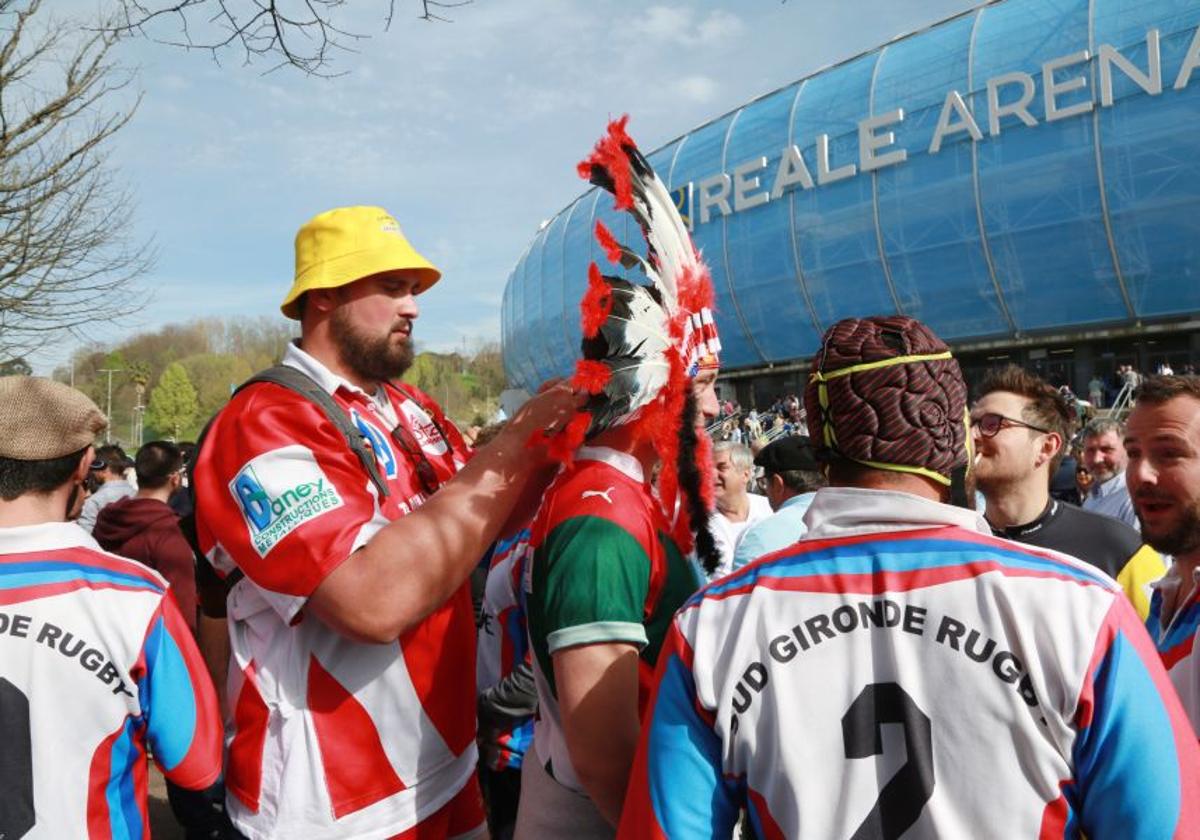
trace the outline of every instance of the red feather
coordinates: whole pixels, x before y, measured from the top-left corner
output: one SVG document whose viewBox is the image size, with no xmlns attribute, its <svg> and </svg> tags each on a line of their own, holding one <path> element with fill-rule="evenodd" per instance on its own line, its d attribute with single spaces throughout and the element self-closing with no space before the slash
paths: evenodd
<svg viewBox="0 0 1200 840">
<path fill-rule="evenodd" d="M 595 236 L 598 242 L 606 254 L 610 262 L 617 264 L 621 264 L 622 250 L 620 244 L 604 224 L 600 221 L 596 221 L 595 226 Z"/>
<path fill-rule="evenodd" d="M 547 435 L 542 429 L 532 434 L 526 445 L 532 447 L 545 446 L 550 458 L 567 465 L 573 462 L 575 451 L 582 445 L 591 422 L 590 414 L 580 411 L 572 419 L 566 427 L 552 435 Z"/>
<path fill-rule="evenodd" d="M 576 365 L 575 373 L 571 381 L 572 387 L 590 394 L 600 394 L 611 379 L 611 369 L 603 362 L 585 359 L 579 359 Z"/>
<path fill-rule="evenodd" d="M 632 209 L 632 179 L 628 154 L 624 148 L 636 146 L 624 129 L 629 117 L 625 114 L 620 119 L 609 123 L 606 135 L 598 141 L 591 155 L 577 166 L 578 175 L 586 180 L 590 180 L 592 167 L 599 167 L 605 170 L 613 182 L 616 209 Z"/>
<path fill-rule="evenodd" d="M 597 265 L 592 262 L 589 266 L 589 277 L 587 289 L 580 303 L 581 315 L 581 325 L 584 338 L 594 338 L 611 313 L 613 302 L 611 288 L 604 280 Z"/>
</svg>

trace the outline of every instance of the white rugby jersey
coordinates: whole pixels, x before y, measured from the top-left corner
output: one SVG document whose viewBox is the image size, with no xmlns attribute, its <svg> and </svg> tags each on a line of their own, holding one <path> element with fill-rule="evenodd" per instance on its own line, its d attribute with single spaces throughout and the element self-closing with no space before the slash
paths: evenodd
<svg viewBox="0 0 1200 840">
<path fill-rule="evenodd" d="M 1200 802 L 1200 748 L 1144 630 L 1115 583 L 1089 565 L 1063 555 L 993 538 L 981 516 L 903 493 L 838 488 L 819 491 L 807 516 L 809 537 L 702 589 L 680 610 L 659 661 L 654 698 L 646 720 L 621 825 L 622 838 L 727 838 L 744 806 L 760 838 L 1036 838 L 1089 836 L 1090 840 L 1197 837 Z"/>
<path fill-rule="evenodd" d="M 55 840 L 66 838 L 140 838 L 149 836 L 147 755 L 149 751 L 168 779 L 187 789 L 203 789 L 217 780 L 221 770 L 221 727 L 215 692 L 187 627 L 161 575 L 137 562 L 103 552 L 89 534 L 73 523 L 61 522 L 0 529 L 0 837 Z"/>
<path fill-rule="evenodd" d="M 1191 580 L 1184 580 L 1179 567 L 1176 563 L 1161 580 L 1150 585 L 1154 590 L 1147 619 L 1147 628 L 1155 642 L 1163 663 L 1195 730 L 1200 733 L 1200 651 L 1196 647 L 1196 640 L 1200 633 L 1200 569 L 1194 572 Z M 1187 593 L 1169 622 L 1163 622 L 1163 589 L 1186 587 Z"/>
<path fill-rule="evenodd" d="M 323 384 L 369 440 L 390 494 L 382 499 L 343 437 L 315 404 L 283 387 L 261 383 L 239 393 L 213 424 L 196 467 L 197 523 L 201 545 L 219 573 L 245 572 L 227 598 L 232 659 L 227 688 L 230 712 L 226 781 L 228 809 L 236 828 L 253 840 L 270 837 L 311 840 L 387 837 L 410 829 L 451 801 L 471 778 L 476 765 L 473 613 L 467 583 L 428 617 L 391 644 L 363 644 L 340 635 L 303 609 L 308 597 L 332 571 L 387 524 L 422 504 L 427 496 L 420 474 L 432 470 L 437 483 L 447 481 L 462 463 L 466 450 L 456 430 L 420 392 L 389 387 L 371 396 L 336 376 L 293 344 L 283 359 Z M 405 425 L 411 454 L 394 431 L 398 422 Z"/>
</svg>

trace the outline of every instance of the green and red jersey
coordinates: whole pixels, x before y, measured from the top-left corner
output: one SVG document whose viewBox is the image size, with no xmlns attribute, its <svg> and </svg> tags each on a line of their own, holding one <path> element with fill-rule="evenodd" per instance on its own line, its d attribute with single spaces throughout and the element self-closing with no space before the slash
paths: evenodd
<svg viewBox="0 0 1200 840">
<path fill-rule="evenodd" d="M 695 570 L 668 535 L 671 527 L 637 459 L 625 453 L 606 448 L 584 447 L 548 488 L 532 529 L 533 562 L 526 569 L 527 613 L 540 708 L 535 734 L 535 747 L 539 760 L 562 785 L 583 791 L 569 759 L 559 711 L 552 658 L 556 652 L 575 646 L 608 643 L 628 643 L 640 649 L 639 710 L 646 704 L 658 654 L 674 613 L 700 585 Z"/>
</svg>

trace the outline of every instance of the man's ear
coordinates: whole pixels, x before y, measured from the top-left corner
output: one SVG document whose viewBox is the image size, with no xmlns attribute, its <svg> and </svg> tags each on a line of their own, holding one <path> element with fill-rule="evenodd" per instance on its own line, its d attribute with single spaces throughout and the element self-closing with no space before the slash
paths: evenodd
<svg viewBox="0 0 1200 840">
<path fill-rule="evenodd" d="M 1063 445 L 1063 438 L 1056 432 L 1049 432 L 1044 435 L 1038 455 L 1037 464 L 1038 467 L 1052 460 L 1061 449 Z"/>
<path fill-rule="evenodd" d="M 87 477 L 90 471 L 91 466 L 95 459 L 95 450 L 94 446 L 89 445 L 86 449 L 72 476 L 73 482 L 83 482 Z"/>
<path fill-rule="evenodd" d="M 306 297 L 305 309 L 326 314 L 333 310 L 338 305 L 338 288 L 320 288 L 310 290 L 305 293 Z"/>
</svg>

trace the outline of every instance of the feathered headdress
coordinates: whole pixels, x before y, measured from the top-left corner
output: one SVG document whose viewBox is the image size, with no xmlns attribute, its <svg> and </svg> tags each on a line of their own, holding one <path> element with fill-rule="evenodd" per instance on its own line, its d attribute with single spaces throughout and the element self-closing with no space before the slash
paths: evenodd
<svg viewBox="0 0 1200 840">
<path fill-rule="evenodd" d="M 675 513 L 672 537 L 685 552 L 691 550 L 695 531 L 697 552 L 706 566 L 716 558 L 706 518 L 712 505 L 710 444 L 706 435 L 695 433 L 691 380 L 703 368 L 716 368 L 720 345 L 712 315 L 713 293 L 709 272 L 695 248 L 670 193 L 625 130 L 627 115 L 612 123 L 589 157 L 578 165 L 579 176 L 615 195 L 615 209 L 628 211 L 637 222 L 645 238 L 645 255 L 622 243 L 599 221 L 594 234 L 611 263 L 638 270 L 650 281 L 646 286 L 603 274 L 595 263 L 590 264 L 587 290 L 580 304 L 584 351 L 572 379 L 573 386 L 592 395 L 584 410 L 549 445 L 564 461 L 587 438 L 613 426 L 630 424 L 639 438 L 650 439 L 663 460 L 658 482 L 659 497 L 670 507 L 682 496 L 686 505 Z"/>
</svg>

